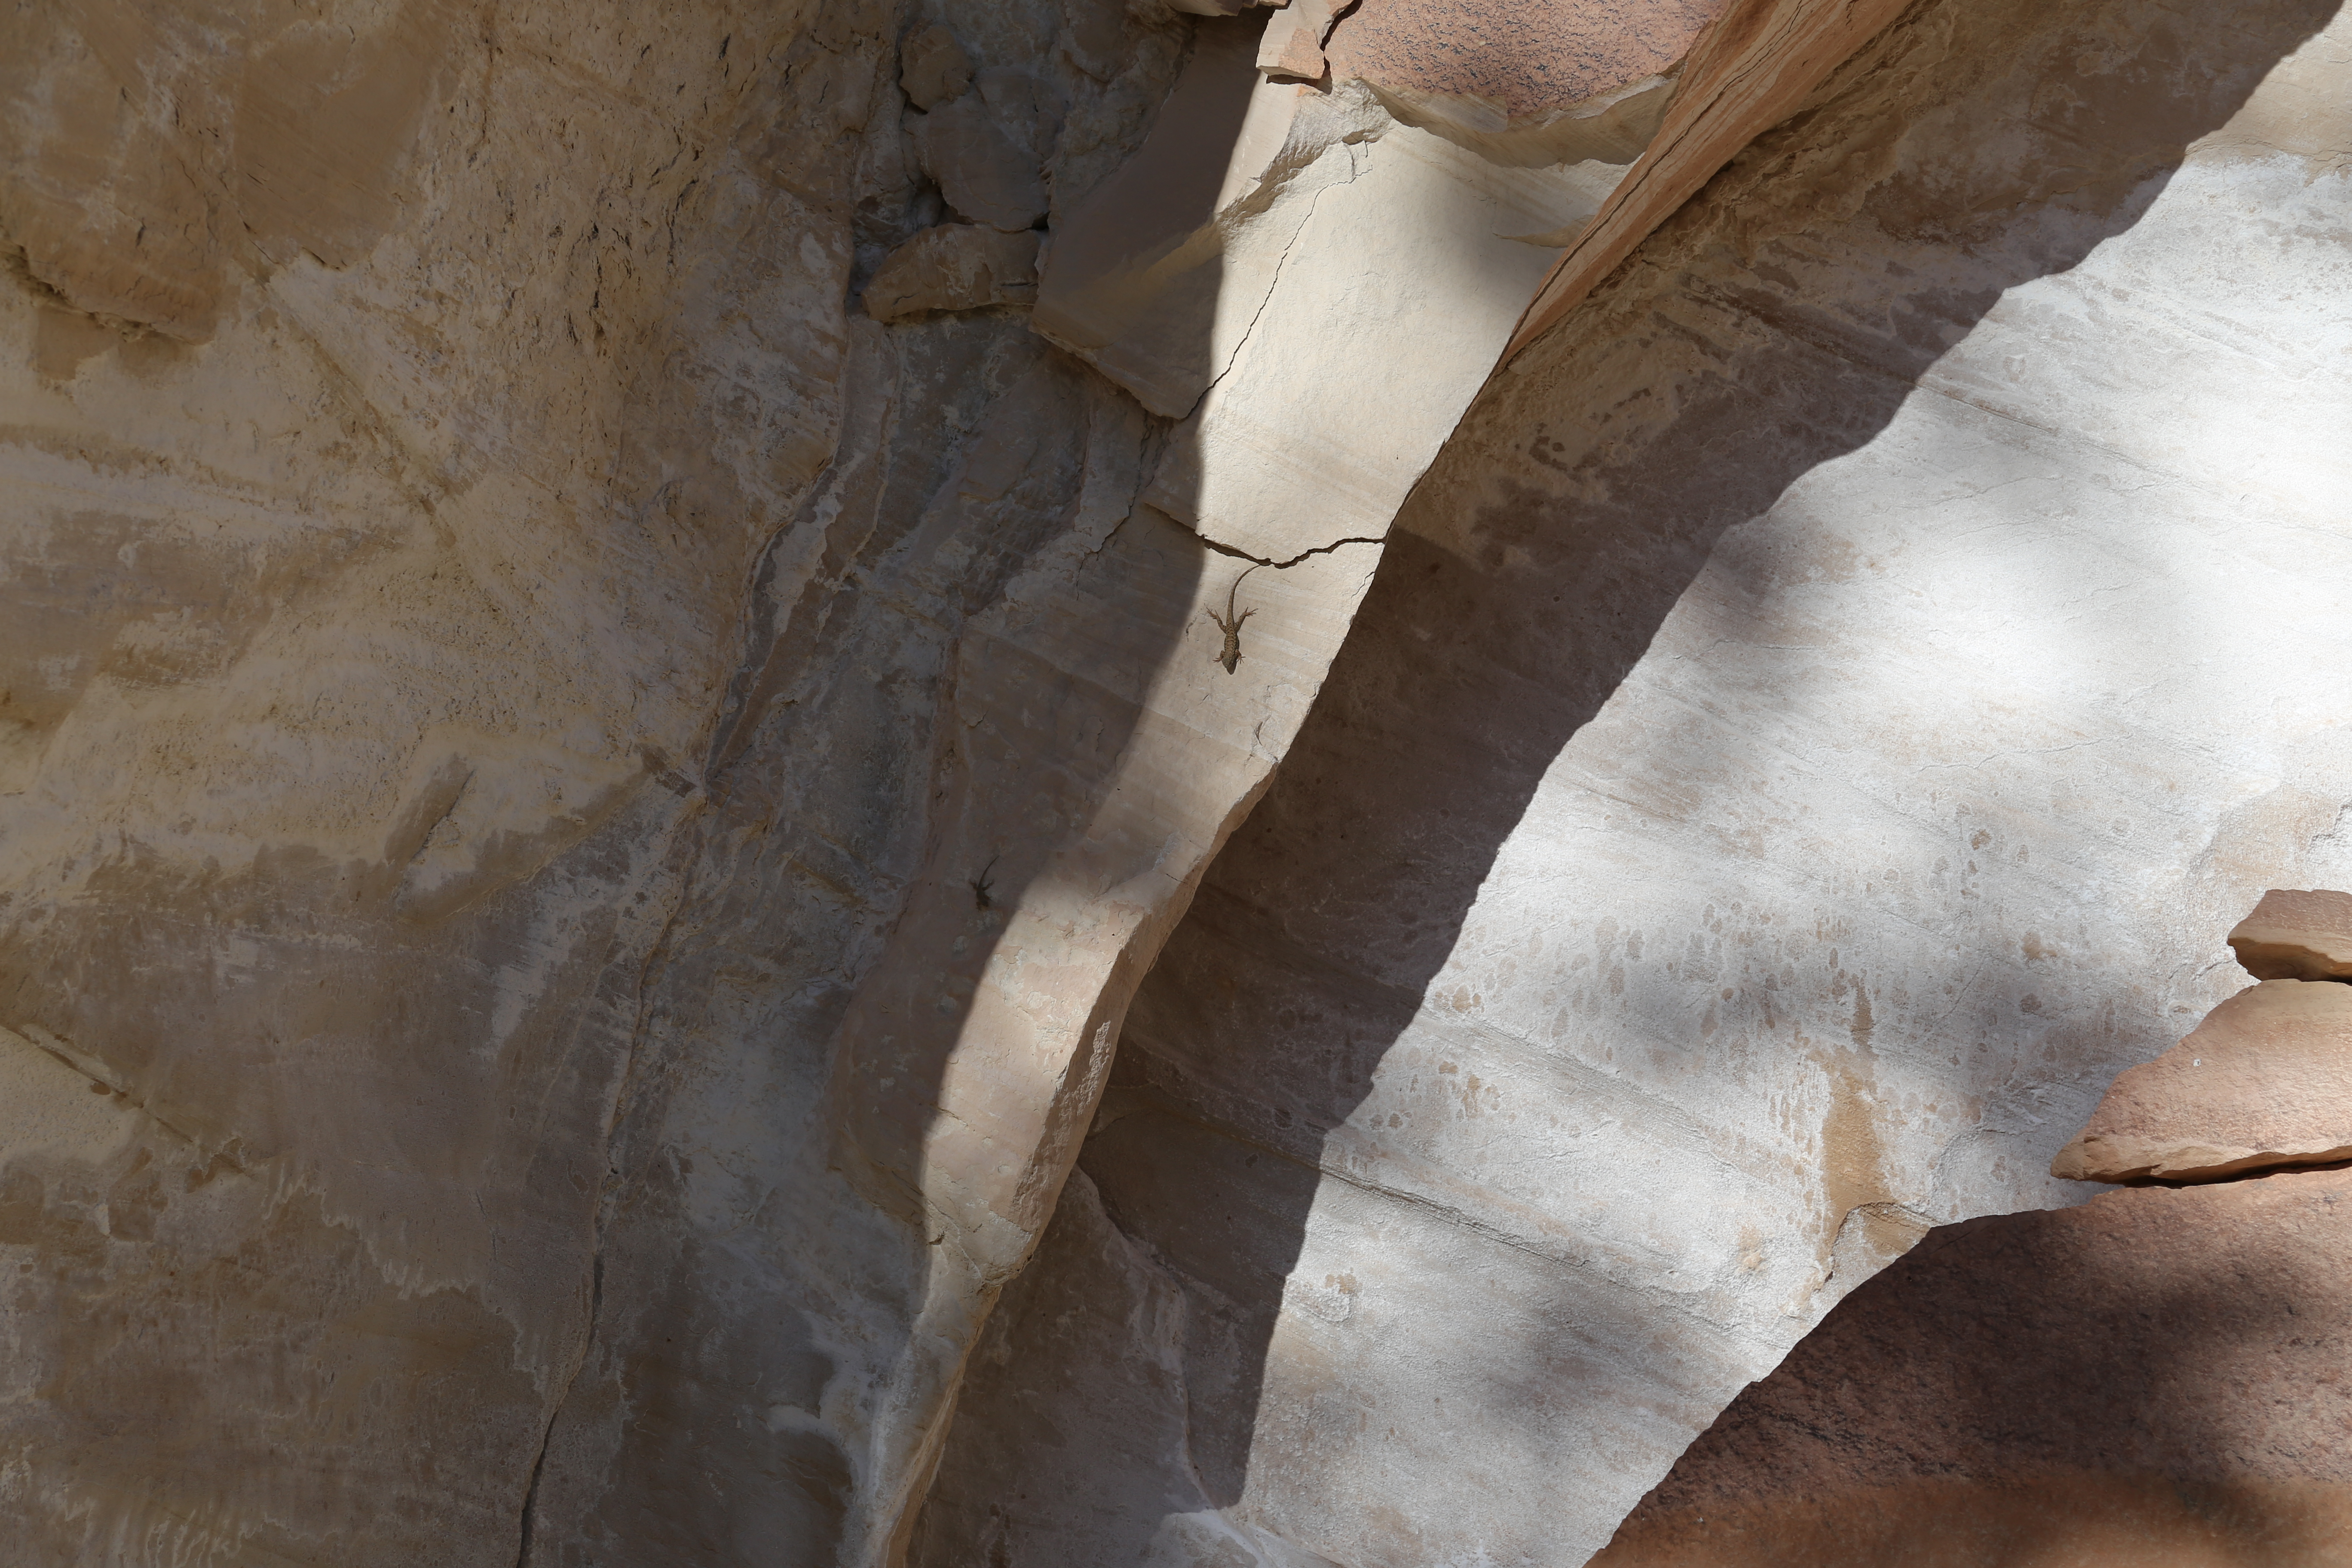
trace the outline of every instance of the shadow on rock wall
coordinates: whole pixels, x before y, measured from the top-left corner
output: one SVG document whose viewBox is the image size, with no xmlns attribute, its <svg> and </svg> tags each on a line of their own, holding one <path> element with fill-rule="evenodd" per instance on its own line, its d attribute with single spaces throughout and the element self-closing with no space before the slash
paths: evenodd
<svg viewBox="0 0 2352 1568">
<path fill-rule="evenodd" d="M 1034 334 L 1016 293 L 885 322 L 860 306 L 883 258 L 928 231 L 1017 258 L 1141 142 L 1186 53 L 1192 19 L 1114 0 L 1029 0 L 969 8 L 904 0 L 577 8 L 361 0 L 291 9 L 257 1 L 202 8 L 47 6 L 0 47 L 1 463 L 17 497 L 0 521 L 0 1068 L 113 1112 L 67 1154 L 45 1152 L 14 1076 L 1 1088 L 1 1259 L 0 1485 L 11 1568 L 146 1552 L 187 1562 L 827 1563 L 912 1480 L 902 1374 L 941 1251 L 923 1170 L 950 1051 L 974 1026 L 974 985 L 1052 853 L 1086 839 L 1115 868 L 1163 848 L 1100 829 L 1150 686 L 1201 637 L 1202 541 L 1134 509 L 1169 425 Z M 943 26 L 967 58 L 906 97 L 900 45 Z M 945 1294 L 975 1324 L 994 1285 L 968 1269 Z M 1059 980 L 1083 1007 L 1105 987 L 1080 954 Z M 962 1342 L 939 1331 L 924 1352 L 951 1370 Z"/>
<path fill-rule="evenodd" d="M 1407 507 L 1331 677 L 1268 795 L 1223 851 L 1131 1009 L 1109 1094 L 1041 1260 L 1010 1294 L 970 1381 L 931 1510 L 968 1552 L 1021 1563 L 1139 1561 L 1173 1517 L 1236 1503 L 1248 1482 L 1269 1342 L 1327 1163 L 1323 1139 L 1349 1118 L 1455 943 L 1467 910 L 1547 771 L 1630 673 L 1726 530 L 1765 512 L 1800 477 L 1874 440 L 1929 367 L 2012 287 L 2066 268 L 2139 220 L 2195 140 L 2222 125 L 2271 68 L 2328 20 L 2335 0 L 2185 11 L 2132 1 L 2060 7 L 2011 4 L 1917 5 L 1805 112 L 1748 150 L 1574 318 L 1487 391 Z M 1517 447 L 1559 479 L 1477 503 L 1491 454 Z M 1272 1562 L 1285 1548 L 1229 1521 L 1206 1527 Z M 1824 234 L 1878 269 L 1815 266 Z"/>
<path fill-rule="evenodd" d="M 872 1558 L 926 1468 L 923 1446 L 996 1286 L 969 1213 L 942 1214 L 941 1193 L 966 1180 L 983 1224 L 1000 1171 L 939 1156 L 954 1058 L 975 1037 L 1018 1055 L 1026 1020 L 988 1008 L 988 975 L 1025 900 L 1067 898 L 1072 847 L 1116 839 L 1104 810 L 1156 677 L 1202 629 L 1193 607 L 1208 552 L 1192 533 L 1134 501 L 1172 439 L 1128 394 L 1033 334 L 1022 311 L 852 318 L 841 446 L 804 508 L 769 544 L 746 617 L 746 649 L 703 765 L 697 812 L 679 842 L 677 910 L 641 975 L 614 975 L 640 1009 L 600 1226 L 594 1339 L 551 1426 L 521 1560 L 813 1564 Z M 1190 17 L 1146 29 L 1110 4 L 966 13 L 909 6 L 908 37 L 944 24 L 970 58 L 927 115 L 906 107 L 905 153 L 880 114 L 859 235 L 877 255 L 928 224 L 963 222 L 962 192 L 1013 184 L 1000 169 L 941 173 L 948 160 L 1003 160 L 1005 145 L 1047 157 L 1055 222 L 1135 145 L 1183 56 Z M 1029 981 L 1035 994 L 1105 989 L 1076 938 L 1058 974 Z M 992 1165 L 1023 1157 L 1022 1130 L 986 1125 Z M 1198 156 L 1218 168 L 1240 121 L 1208 126 Z M 1061 1172 L 1035 1176 L 1042 1228 Z M 1092 1106 L 1083 1045 L 1070 1071 Z M 1029 1113 L 1045 1095 L 1006 1090 Z"/>
</svg>

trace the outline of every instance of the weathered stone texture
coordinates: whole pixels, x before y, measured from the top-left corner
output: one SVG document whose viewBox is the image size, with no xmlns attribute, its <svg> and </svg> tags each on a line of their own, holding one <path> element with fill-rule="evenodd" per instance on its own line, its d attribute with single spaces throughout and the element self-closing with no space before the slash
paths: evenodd
<svg viewBox="0 0 2352 1568">
<path fill-rule="evenodd" d="M 1550 323 L 1753 132 L 1791 111 L 1892 3 L 1297 6 L 1278 35 L 1239 0 L 579 6 L 440 0 L 91 4 L 17 9 L 0 76 L 0 1492 L 12 1568 L 648 1564 L 1580 1563 L 1741 1384 L 1932 1222 L 2080 1195 L 2042 1173 L 2095 1095 L 2231 988 L 2210 933 L 2266 881 L 2345 879 L 2344 425 L 2352 415 L 2341 39 L 2320 0 L 2207 9 L 1927 0 L 1488 384 L 1530 297 Z"/>
<path fill-rule="evenodd" d="M 958 99 L 972 82 L 972 66 L 948 26 L 935 25 L 910 32 L 902 47 L 901 85 L 913 109 L 926 112 Z"/>
<path fill-rule="evenodd" d="M 1234 658 L 1205 613 L 1297 530 L 1287 497 L 1224 491 L 1213 542 L 1174 521 L 1204 476 L 1162 460 L 1193 440 L 1031 331 L 1019 310 L 1034 248 L 1134 153 L 1193 44 L 1192 26 L 1085 0 L 940 12 L 849 3 L 753 12 L 712 2 L 650 14 L 440 5 L 43 14 L 5 65 L 5 463 L 29 500 L 4 520 L 10 612 L 0 753 L 0 1040 L 47 1100 L 97 1090 L 136 1133 L 4 1152 L 23 1262 L 8 1289 L 0 1470 L 28 1564 L 154 1551 L 179 1563 L 880 1561 L 913 1518 L 972 1338 L 1045 1226 L 1097 1098 L 1127 1000 L 1220 841 L 1266 784 L 1368 583 L 1379 530 L 1317 534 L 1239 590 L 1253 619 Z M 1412 291 L 1422 265 L 1510 254 L 1396 438 L 1325 464 L 1327 480 L 1398 498 L 1458 415 L 1550 253 L 1443 208 L 1413 211 L 1410 179 L 1318 233 L 1407 240 L 1279 306 L 1286 332 L 1333 338 L 1357 284 Z M 1187 150 L 1218 181 L 1255 178 L 1226 137 Z M 1298 226 L 1253 236 L 1274 265 Z"/>
<path fill-rule="evenodd" d="M 2270 890 L 2266 891 L 2253 910 L 2229 933 L 2228 943 L 2242 966 L 2260 980 L 2352 980 L 2352 894 L 2326 890 Z"/>
<path fill-rule="evenodd" d="M 925 1470 L 921 1442 L 990 1297 L 1041 1226 L 1109 1041 L 1094 1012 L 1294 728 L 1364 573 L 1330 557 L 1261 587 L 1286 624 L 1230 677 L 1181 650 L 1216 581 L 1199 544 L 1166 524 L 1122 528 L 1156 436 L 1146 416 L 1000 311 L 890 328 L 850 313 L 884 258 L 941 216 L 904 132 L 895 40 L 944 20 L 859 4 L 746 8 L 714 3 L 656 9 L 446 5 L 40 10 L 1 49 L 0 464 L 7 634 L 0 652 L 0 1045 L 22 1104 L 100 1108 L 79 1132 L 5 1145 L 0 1461 L 13 1565 L 820 1561 L 880 1552 Z M 1134 146 L 1183 53 L 1182 33 L 1056 3 L 953 18 L 993 126 L 1052 200 L 1084 190 Z M 965 1184 L 951 1218 L 892 1119 L 983 1107 L 993 1091 L 1016 1113 L 989 1129 L 1018 1170 L 943 1158 Z M 919 987 L 928 1026 L 897 1089 L 845 1023 L 864 985 Z M 992 961 L 1024 955 L 1018 1005 L 1076 1015 L 1006 1026 L 957 1079 L 947 1062 Z M 934 952 L 890 941 L 961 901 Z"/>
<path fill-rule="evenodd" d="M 1679 66 L 1704 28 L 1725 9 L 1724 0 L 1656 0 L 1641 4 L 1582 4 L 1573 0 L 1526 0 L 1507 5 L 1482 5 L 1465 0 L 1360 0 L 1328 45 L 1336 75 L 1359 77 L 1387 89 L 1484 105 L 1499 119 L 1525 121 L 1555 114 L 1633 83 L 1671 73 Z"/>
<path fill-rule="evenodd" d="M 971 220 L 1008 231 L 1027 230 L 1044 217 L 1048 204 L 1040 159 L 1034 152 L 1018 144 L 979 95 L 969 92 L 925 115 L 910 132 L 924 172 L 935 181 L 951 210 Z"/>
<path fill-rule="evenodd" d="M 1898 1562 L 1937 1568 L 2011 1568 L 2024 1563 L 2261 1564 L 2318 1568 L 2352 1552 L 2352 1390 L 2343 1373 L 2352 1322 L 2352 1172 L 2278 1173 L 2206 1188 L 2113 1192 L 2073 1210 L 1982 1218 L 1944 1229 L 1844 1300 L 1769 1376 L 1741 1394 L 1633 1512 L 1593 1568 L 1861 1568 Z"/>
<path fill-rule="evenodd" d="M 890 254 L 864 289 L 865 309 L 876 321 L 891 321 L 933 310 L 962 310 L 1034 300 L 1038 241 L 1034 232 L 1009 233 L 978 225 L 944 224 L 922 231 Z"/>
</svg>

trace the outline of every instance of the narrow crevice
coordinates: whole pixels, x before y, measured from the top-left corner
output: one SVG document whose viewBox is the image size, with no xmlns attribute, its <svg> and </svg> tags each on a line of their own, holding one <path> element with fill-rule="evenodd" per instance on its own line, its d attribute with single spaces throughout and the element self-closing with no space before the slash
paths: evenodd
<svg viewBox="0 0 2352 1568">
<path fill-rule="evenodd" d="M 1335 185 L 1351 184 L 1363 174 L 1363 165 L 1351 152 L 1347 176 L 1307 193 L 1307 211 L 1282 248 L 1265 289 L 1251 313 L 1249 321 L 1217 370 L 1178 422 L 1198 418 L 1203 400 L 1235 369 L 1279 289 L 1293 252 L 1313 222 L 1322 195 Z M 1293 149 L 1286 144 L 1262 174 L 1255 189 L 1239 196 L 1209 221 L 1213 226 L 1232 213 L 1235 222 L 1269 212 L 1294 178 L 1307 169 L 1332 145 L 1355 146 L 1353 139 L 1344 138 L 1314 148 L 1310 154 L 1295 163 L 1285 163 Z"/>
<path fill-rule="evenodd" d="M 619 1173 L 612 1159 L 612 1148 L 627 1112 L 630 1087 L 649 1019 L 648 994 L 654 974 L 667 955 L 671 939 L 693 889 L 690 877 L 667 913 L 639 972 L 636 1013 L 605 1122 L 606 1184 L 592 1220 L 590 1306 L 583 1327 L 580 1351 L 551 1405 L 530 1469 L 520 1511 L 519 1545 L 514 1568 L 528 1568 L 534 1532 L 535 1511 L 553 1429 L 593 1351 L 602 1308 L 606 1244 L 614 1192 L 619 1184 Z"/>
<path fill-rule="evenodd" d="M 1204 535 L 1196 535 L 1205 546 L 1215 552 L 1233 558 L 1249 561 L 1259 566 L 1271 567 L 1278 571 L 1286 569 L 1314 556 L 1330 553 L 1348 545 L 1379 545 L 1384 543 L 1384 538 L 1353 537 L 1340 539 L 1279 561 L 1249 553 Z"/>
<path fill-rule="evenodd" d="M 531 1548 L 534 1510 L 554 1423 L 560 1414 L 562 1401 L 559 1400 L 548 1416 L 534 1459 L 520 1512 L 520 1542 L 514 1568 L 527 1568 Z"/>
</svg>

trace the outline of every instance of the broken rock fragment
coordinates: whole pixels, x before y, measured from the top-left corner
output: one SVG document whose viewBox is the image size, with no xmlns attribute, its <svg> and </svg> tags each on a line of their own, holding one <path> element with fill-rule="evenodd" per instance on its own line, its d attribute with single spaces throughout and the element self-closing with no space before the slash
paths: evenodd
<svg viewBox="0 0 2352 1568">
<path fill-rule="evenodd" d="M 1725 0 L 1676 0 L 1638 6 L 1587 5 L 1579 0 L 1530 0 L 1507 6 L 1466 6 L 1458 0 L 1364 0 L 1326 34 L 1323 50 L 1335 81 L 1364 81 L 1396 118 L 1458 142 L 1505 166 L 1538 167 L 1592 159 L 1624 164 L 1639 155 L 1655 132 L 1685 58 L 1724 7 Z"/>
<path fill-rule="evenodd" d="M 1328 68 L 1322 45 L 1330 30 L 1339 0 L 1292 0 L 1292 4 L 1268 19 L 1257 57 L 1258 70 L 1270 77 L 1319 82 Z"/>
<path fill-rule="evenodd" d="M 2144 1178 L 2201 1183 L 2264 1168 L 2326 1163 L 2352 1157 L 2352 987 L 2332 982 L 2267 980 L 2225 1001 L 2172 1050 L 2118 1076 L 2082 1131 L 2053 1160 L 2052 1174 L 2066 1179 L 2122 1182 Z"/>
<path fill-rule="evenodd" d="M 2260 980 L 2352 980 L 2352 894 L 2329 890 L 2267 890 L 2253 910 L 2231 931 L 2227 940 L 2242 966 Z"/>
<path fill-rule="evenodd" d="M 864 294 L 865 309 L 876 321 L 891 321 L 929 311 L 964 310 L 1004 304 L 1025 304 L 1034 301 L 1039 239 L 1034 230 L 1012 233 L 977 225 L 944 224 L 921 231 L 889 255 L 868 285 Z"/>
<path fill-rule="evenodd" d="M 1008 139 L 979 96 L 967 93 L 923 116 L 913 130 L 920 163 L 954 211 L 976 222 L 1010 232 L 1028 229 L 1046 214 L 1047 201 L 1039 163 Z"/>
</svg>

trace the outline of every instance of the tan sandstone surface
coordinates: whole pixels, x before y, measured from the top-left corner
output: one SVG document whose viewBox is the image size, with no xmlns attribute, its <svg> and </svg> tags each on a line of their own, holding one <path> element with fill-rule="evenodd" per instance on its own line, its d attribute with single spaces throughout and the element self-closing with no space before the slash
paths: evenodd
<svg viewBox="0 0 2352 1568">
<path fill-rule="evenodd" d="M 2172 1049 L 2116 1077 L 2083 1131 L 2053 1159 L 2052 1173 L 2067 1179 L 2119 1182 L 2146 1178 L 2199 1183 L 2274 1166 L 2328 1163 L 2352 1157 L 2352 986 L 2330 981 L 2267 980 L 2224 1001 Z"/>
<path fill-rule="evenodd" d="M 24 1564 L 829 1561 L 886 1552 L 970 1334 L 1050 1208 L 1135 970 L 1302 713 L 1364 574 L 1330 555 L 1255 582 L 1249 657 L 1228 676 L 1203 613 L 1233 572 L 1172 523 L 1130 516 L 1160 431 L 1120 393 L 1042 345 L 1015 310 L 881 325 L 858 307 L 889 254 L 939 223 L 1045 216 L 1103 178 L 1138 141 L 1187 50 L 1183 27 L 1076 3 L 930 17 L 881 6 L 250 5 L 20 10 L 5 73 L 5 658 L 0 832 L 0 1048 L 29 1134 L 8 1147 L 0 1489 Z M 899 95 L 898 36 L 951 21 L 973 77 L 934 71 L 931 114 L 992 117 L 961 147 Z"/>
<path fill-rule="evenodd" d="M 1314 449 L 1314 479 L 1365 499 L 1318 528 L 1273 483 L 1234 482 L 1184 401 L 1146 406 L 1032 332 L 1024 310 L 1065 226 L 1141 147 L 1176 79 L 1222 64 L 1211 98 L 1255 102 L 1258 16 L 1224 23 L 1083 0 L 956 11 L 856 3 L 618 10 L 361 0 L 301 10 L 256 1 L 173 9 L 69 4 L 22 12 L 0 65 L 6 641 L 0 653 L 0 1045 L 12 1089 L 0 1485 L 26 1563 L 882 1561 L 911 1521 L 971 1339 L 1046 1221 L 1100 1089 L 1127 998 L 1203 868 L 1302 721 L 1402 498 L 1482 379 L 1559 242 L 1616 174 L 1512 170 L 1395 122 L 1360 83 L 1302 135 L 1214 124 L 1177 149 L 1215 235 L 1272 278 L 1309 237 L 1263 334 L 1234 333 L 1214 284 L 1153 340 L 1244 408 L 1279 408 L 1298 343 L 1364 337 L 1368 288 L 1392 312 L 1455 310 L 1444 364 L 1395 334 L 1362 441 Z M 1345 193 L 1328 202 L 1252 200 L 1285 146 Z"/>
<path fill-rule="evenodd" d="M 2267 890 L 2253 910 L 2231 931 L 2227 942 L 2242 965 L 2260 980 L 2352 980 L 2352 895 L 2330 890 Z"/>
</svg>

